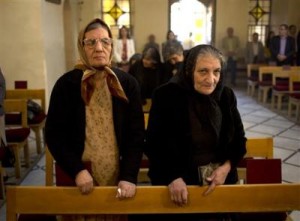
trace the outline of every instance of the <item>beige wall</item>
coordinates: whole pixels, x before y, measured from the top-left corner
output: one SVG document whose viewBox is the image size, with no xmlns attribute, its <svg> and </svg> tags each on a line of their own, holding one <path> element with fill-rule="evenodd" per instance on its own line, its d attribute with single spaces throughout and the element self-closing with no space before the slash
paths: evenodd
<svg viewBox="0 0 300 221">
<path fill-rule="evenodd" d="M 65 70 L 64 44 L 62 18 L 62 5 L 51 4 L 42 0 L 0 0 L 0 25 L 1 29 L 0 46 L 0 65 L 3 69 L 8 89 L 14 88 L 14 80 L 27 80 L 29 88 L 45 88 L 48 96 L 48 92 L 51 91 L 54 82 Z"/>
<path fill-rule="evenodd" d="M 13 88 L 15 80 L 28 80 L 28 86 L 34 88 L 41 87 L 41 88 L 45 87 L 45 55 L 43 38 L 41 26 L 42 19 L 41 18 L 41 1 L 7 0 L 1 0 L 0 13 L 0 25 L 1 29 L 0 46 L 0 64 L 4 72 L 6 80 L 7 88 Z"/>
<path fill-rule="evenodd" d="M 169 23 L 168 10 L 168 0 L 133 0 L 132 3 L 134 6 L 133 18 L 134 24 L 134 38 L 136 42 L 136 52 L 142 52 L 144 44 L 146 43 L 148 35 L 153 33 L 156 37 L 157 42 L 161 45 L 162 42 L 165 41 Z"/>
<path fill-rule="evenodd" d="M 226 36 L 226 31 L 228 27 L 234 27 L 234 34 L 239 37 L 240 41 L 241 49 L 239 53 L 239 57 L 242 57 L 244 53 L 244 49 L 246 44 L 247 38 L 247 33 L 248 11 L 249 7 L 248 4 L 248 0 L 225 0 L 221 1 L 217 1 L 216 14 L 217 12 L 216 21 L 216 26 L 215 46 L 221 50 L 221 44 L 222 38 Z"/>
<path fill-rule="evenodd" d="M 282 1 L 277 0 L 272 2 L 272 10 L 271 25 L 271 29 L 278 35 L 278 31 L 279 25 L 284 23 L 289 25 L 293 24 L 297 26 L 298 30 L 300 30 L 300 17 L 299 8 L 300 4 L 299 0 L 285 0 L 283 5 Z"/>
</svg>

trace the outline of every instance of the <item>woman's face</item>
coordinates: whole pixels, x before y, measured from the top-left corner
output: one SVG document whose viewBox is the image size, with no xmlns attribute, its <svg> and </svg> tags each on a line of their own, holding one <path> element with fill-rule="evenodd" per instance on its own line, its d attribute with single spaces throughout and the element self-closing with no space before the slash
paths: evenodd
<svg viewBox="0 0 300 221">
<path fill-rule="evenodd" d="M 204 55 L 197 57 L 195 68 L 193 75 L 194 85 L 194 89 L 201 94 L 207 95 L 211 94 L 215 90 L 216 86 L 220 79 L 221 69 L 221 65 L 219 59 L 216 58 L 210 55 L 208 55 L 202 56 Z"/>
<path fill-rule="evenodd" d="M 93 30 L 92 30 L 85 33 L 85 37 L 84 42 L 88 42 L 84 46 L 84 50 L 86 54 L 88 61 L 90 65 L 96 68 L 101 67 L 108 65 L 109 65 L 110 61 L 110 57 L 112 52 L 112 40 L 109 36 L 109 34 L 107 30 L 103 28 L 98 28 Z M 88 44 L 89 42 L 90 43 L 92 42 L 95 44 Z"/>
<path fill-rule="evenodd" d="M 126 28 L 122 28 L 120 31 L 122 37 L 126 38 L 128 33 L 127 34 L 127 29 Z"/>
</svg>

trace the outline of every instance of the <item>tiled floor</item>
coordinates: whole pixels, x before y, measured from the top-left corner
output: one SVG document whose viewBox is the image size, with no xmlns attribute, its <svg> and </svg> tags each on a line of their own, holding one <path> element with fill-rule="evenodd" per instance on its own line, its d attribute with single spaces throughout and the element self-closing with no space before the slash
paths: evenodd
<svg viewBox="0 0 300 221">
<path fill-rule="evenodd" d="M 268 106 L 259 104 L 254 97 L 252 98 L 246 95 L 245 89 L 239 89 L 235 89 L 238 100 L 238 105 L 243 121 L 247 137 L 263 137 L 270 136 L 274 138 L 274 157 L 282 159 L 282 168 L 283 182 L 288 183 L 300 182 L 300 128 L 299 124 L 295 123 L 295 119 L 288 119 L 281 114 L 270 110 Z M 43 156 L 42 158 L 22 182 L 21 185 L 45 185 L 45 160 Z M 295 221 L 300 221 L 300 211 L 293 211 L 291 214 L 291 218 Z M 0 211 L 0 220 L 5 220 L 5 204 Z"/>
</svg>

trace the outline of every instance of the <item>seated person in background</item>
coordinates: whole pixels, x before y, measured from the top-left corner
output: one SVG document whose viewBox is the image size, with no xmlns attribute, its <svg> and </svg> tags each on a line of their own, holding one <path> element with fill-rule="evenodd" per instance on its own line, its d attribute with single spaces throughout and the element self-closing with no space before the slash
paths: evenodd
<svg viewBox="0 0 300 221">
<path fill-rule="evenodd" d="M 163 83 L 167 82 L 170 78 L 179 72 L 183 64 L 184 58 L 184 50 L 181 44 L 175 43 L 174 44 L 170 44 L 170 45 L 166 54 L 166 60 L 164 64 L 164 75 L 162 81 Z"/>
<path fill-rule="evenodd" d="M 264 52 L 264 48 L 262 42 L 258 40 L 258 33 L 253 33 L 252 38 L 252 42 L 247 42 L 246 49 L 246 63 L 249 64 L 253 64 L 264 63 L 265 61 Z"/>
<path fill-rule="evenodd" d="M 142 54 L 140 53 L 135 53 L 129 60 L 129 70 L 131 66 L 132 67 L 137 61 L 141 60 L 142 56 Z"/>
<path fill-rule="evenodd" d="M 137 80 L 140 86 L 141 90 L 141 97 L 144 103 L 147 98 L 151 98 L 152 96 L 153 90 L 160 85 L 163 72 L 162 65 L 159 52 L 156 48 L 152 47 L 148 47 L 144 52 L 143 51 L 142 58 L 132 65 L 129 70 L 129 74 L 133 75 Z"/>
<path fill-rule="evenodd" d="M 237 172 L 237 165 L 246 153 L 246 141 L 244 129 L 237 105 L 236 97 L 232 89 L 223 85 L 224 58 L 220 51 L 209 45 L 200 45 L 191 49 L 186 55 L 183 67 L 179 74 L 175 75 L 170 81 L 155 90 L 152 100 L 146 137 L 146 148 L 145 152 L 149 160 L 149 176 L 153 185 L 168 185 L 171 200 L 178 206 L 188 205 L 188 196 L 187 185 L 208 185 L 204 195 L 211 193 L 217 185 L 234 184 L 238 181 Z M 148 220 L 164 220 L 161 216 L 165 216 L 166 220 L 184 221 L 207 220 L 223 220 L 228 215 L 220 214 L 178 214 L 174 215 L 159 215 Z"/>
</svg>

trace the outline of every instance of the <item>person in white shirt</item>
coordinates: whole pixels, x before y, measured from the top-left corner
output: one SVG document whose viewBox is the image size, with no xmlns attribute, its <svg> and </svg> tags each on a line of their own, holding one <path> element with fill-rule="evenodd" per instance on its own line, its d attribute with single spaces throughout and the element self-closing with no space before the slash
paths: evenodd
<svg viewBox="0 0 300 221">
<path fill-rule="evenodd" d="M 124 26 L 122 26 L 119 30 L 119 35 L 118 39 L 115 40 L 114 45 L 114 59 L 118 66 L 119 67 L 125 71 L 128 71 L 129 60 L 135 53 L 135 46 L 134 41 L 131 37 L 128 29 Z"/>
</svg>

